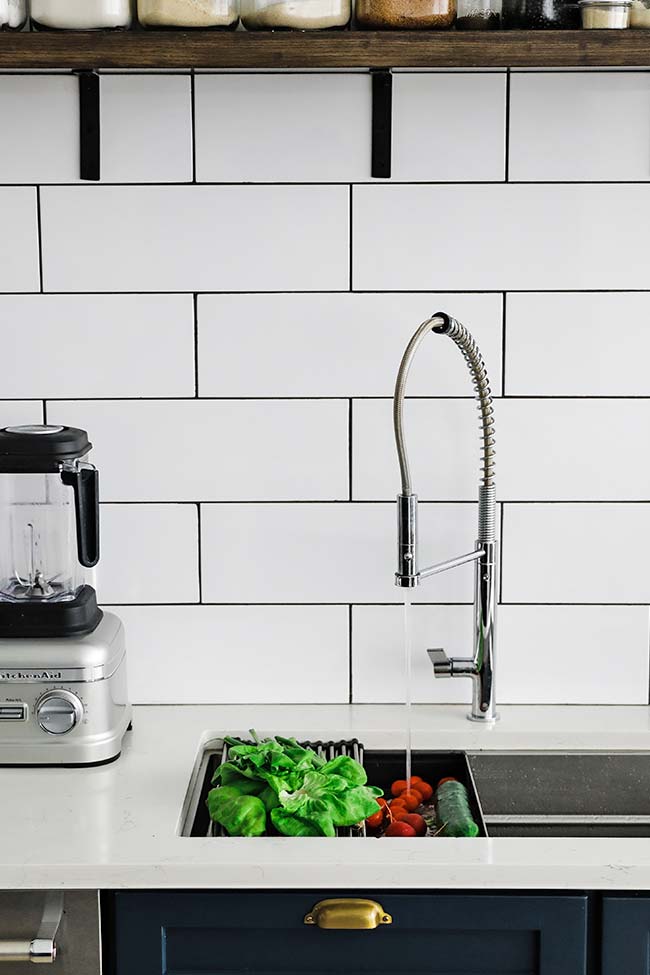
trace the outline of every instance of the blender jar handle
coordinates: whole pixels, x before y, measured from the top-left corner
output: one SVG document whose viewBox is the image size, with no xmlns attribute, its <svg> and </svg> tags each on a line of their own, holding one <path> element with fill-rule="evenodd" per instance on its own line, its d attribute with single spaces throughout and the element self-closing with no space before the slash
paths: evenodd
<svg viewBox="0 0 650 975">
<path fill-rule="evenodd" d="M 99 472 L 94 468 L 89 466 L 72 470 L 63 470 L 61 474 L 63 483 L 72 487 L 74 492 L 78 558 L 81 565 L 87 568 L 93 568 L 99 562 L 99 494 L 98 490 Z"/>
</svg>

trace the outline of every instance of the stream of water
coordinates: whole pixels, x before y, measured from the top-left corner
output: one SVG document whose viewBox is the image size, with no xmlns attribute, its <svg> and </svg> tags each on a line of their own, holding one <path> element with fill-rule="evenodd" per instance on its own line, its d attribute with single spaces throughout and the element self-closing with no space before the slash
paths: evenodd
<svg viewBox="0 0 650 975">
<path fill-rule="evenodd" d="M 405 594 L 404 600 L 403 627 L 405 676 L 405 715 L 406 729 L 405 763 L 406 771 L 405 777 L 407 784 L 410 784 L 411 774 L 412 731 L 411 720 L 412 690 L 411 670 L 412 648 L 412 639 L 411 602 L 409 597 Z"/>
</svg>

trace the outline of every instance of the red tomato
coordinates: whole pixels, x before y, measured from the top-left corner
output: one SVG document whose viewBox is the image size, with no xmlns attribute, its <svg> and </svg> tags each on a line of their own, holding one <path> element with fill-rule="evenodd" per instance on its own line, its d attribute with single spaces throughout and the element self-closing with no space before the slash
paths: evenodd
<svg viewBox="0 0 650 975">
<path fill-rule="evenodd" d="M 394 836 L 405 837 L 416 837 L 416 832 L 408 823 L 402 822 L 394 822 L 389 826 L 384 835 L 392 837 Z"/>
<path fill-rule="evenodd" d="M 383 823 L 387 808 L 388 808 L 386 800 L 380 797 L 377 802 L 380 807 L 377 812 L 372 814 L 366 818 L 366 824 L 372 828 L 379 828 Z"/>
<path fill-rule="evenodd" d="M 396 797 L 402 794 L 408 788 L 406 780 L 397 780 L 392 783 L 391 788 L 391 794 Z"/>
<path fill-rule="evenodd" d="M 422 836 L 426 835 L 427 827 L 425 820 L 420 815 L 413 813 L 408 813 L 399 819 L 401 822 L 405 822 L 413 828 L 417 836 Z"/>
<path fill-rule="evenodd" d="M 420 793 L 414 790 L 411 790 L 403 793 L 400 797 L 401 802 L 403 803 L 409 812 L 412 812 L 420 806 L 422 802 L 422 798 Z"/>
<path fill-rule="evenodd" d="M 420 793 L 422 796 L 423 801 L 427 801 L 431 798 L 433 794 L 433 790 L 430 784 L 421 780 L 415 786 L 416 791 Z"/>
</svg>

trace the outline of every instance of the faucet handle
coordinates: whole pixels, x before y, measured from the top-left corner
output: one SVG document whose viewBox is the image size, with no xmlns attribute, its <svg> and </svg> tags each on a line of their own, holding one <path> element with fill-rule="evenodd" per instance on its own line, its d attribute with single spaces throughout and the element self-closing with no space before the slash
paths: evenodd
<svg viewBox="0 0 650 975">
<path fill-rule="evenodd" d="M 453 673 L 453 665 L 452 661 L 448 656 L 443 648 L 436 648 L 434 649 L 428 649 L 427 653 L 433 665 L 435 677 L 443 678 L 448 677 L 452 677 Z"/>
</svg>

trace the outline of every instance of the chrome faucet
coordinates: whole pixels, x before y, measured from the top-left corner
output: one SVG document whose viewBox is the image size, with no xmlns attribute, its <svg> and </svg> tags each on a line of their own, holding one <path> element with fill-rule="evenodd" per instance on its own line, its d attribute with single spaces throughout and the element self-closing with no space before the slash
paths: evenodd
<svg viewBox="0 0 650 975">
<path fill-rule="evenodd" d="M 395 575 L 396 585 L 403 588 L 415 588 L 423 579 L 469 562 L 475 562 L 474 629 L 473 657 L 449 658 L 443 649 L 428 650 L 436 677 L 471 677 L 473 685 L 472 706 L 468 717 L 472 720 L 489 723 L 497 720 L 495 693 L 495 645 L 498 567 L 498 543 L 496 537 L 496 501 L 494 467 L 495 443 L 492 395 L 484 361 L 474 339 L 464 326 L 440 311 L 421 324 L 411 339 L 403 355 L 396 380 L 393 405 L 393 422 L 401 476 L 401 492 L 397 497 L 398 519 L 398 570 Z M 420 569 L 418 559 L 417 494 L 413 493 L 403 427 L 403 407 L 406 383 L 413 358 L 421 342 L 429 332 L 448 335 L 459 348 L 468 365 L 478 400 L 482 441 L 481 468 L 478 497 L 478 537 L 474 550 L 459 557 Z"/>
</svg>

